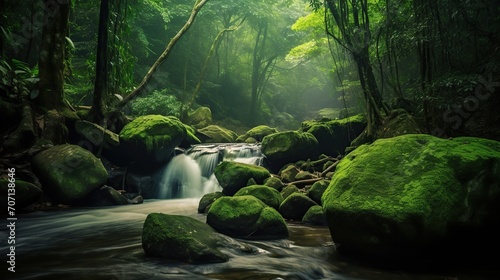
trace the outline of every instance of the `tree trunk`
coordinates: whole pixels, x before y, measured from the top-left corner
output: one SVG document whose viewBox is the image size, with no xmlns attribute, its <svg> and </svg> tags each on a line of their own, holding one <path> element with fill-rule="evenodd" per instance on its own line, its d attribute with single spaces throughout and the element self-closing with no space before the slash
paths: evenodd
<svg viewBox="0 0 500 280">
<path fill-rule="evenodd" d="M 67 108 L 64 99 L 64 64 L 67 29 L 69 21 L 70 5 L 70 0 L 62 1 L 44 0 L 44 22 L 40 52 L 39 65 L 39 78 L 40 76 L 39 87 L 40 93 L 36 100 L 37 105 L 44 110 L 54 109 L 61 111 Z"/>
<path fill-rule="evenodd" d="M 96 123 L 100 123 L 103 119 L 105 114 L 105 106 L 104 99 L 108 92 L 108 61 L 107 54 L 108 50 L 107 46 L 109 14 L 109 5 L 108 0 L 101 0 L 100 9 L 98 33 L 98 39 L 96 59 L 96 72 L 94 88 L 93 100 L 91 109 L 89 113 L 89 119 Z"/>
<path fill-rule="evenodd" d="M 159 57 L 147 73 L 137 88 L 132 91 L 132 92 L 116 105 L 115 110 L 117 111 L 124 107 L 127 103 L 142 93 L 147 89 L 147 86 L 153 75 L 161 64 L 167 59 L 172 50 L 175 45 L 180 39 L 189 29 L 193 23 L 198 13 L 208 0 L 196 0 L 196 2 L 192 9 L 191 14 L 188 20 L 178 33 L 172 38 L 161 55 Z"/>
</svg>

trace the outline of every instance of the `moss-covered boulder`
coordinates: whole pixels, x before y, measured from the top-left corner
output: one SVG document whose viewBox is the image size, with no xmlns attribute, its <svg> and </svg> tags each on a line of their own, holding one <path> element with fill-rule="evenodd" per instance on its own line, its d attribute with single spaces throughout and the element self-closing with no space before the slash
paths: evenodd
<svg viewBox="0 0 500 280">
<path fill-rule="evenodd" d="M 284 184 L 280 178 L 274 176 L 268 177 L 270 178 L 265 179 L 264 184 L 265 185 L 269 187 L 271 187 L 281 192 L 281 191 L 285 185 Z"/>
<path fill-rule="evenodd" d="M 255 141 L 257 142 L 261 142 L 264 137 L 271 134 L 279 132 L 276 128 L 272 128 L 266 125 L 260 125 L 253 128 L 248 131 L 243 135 L 241 135 L 237 138 L 237 142 L 251 142 Z M 250 137 L 251 141 L 248 140 Z"/>
<path fill-rule="evenodd" d="M 248 181 L 253 178 L 256 184 L 263 184 L 264 180 L 271 176 L 270 172 L 266 168 L 259 166 L 248 164 L 230 161 L 223 161 L 215 168 L 214 173 L 219 183 L 223 189 L 223 194 L 233 196 L 237 191 L 246 186 Z"/>
<path fill-rule="evenodd" d="M 366 128 L 366 119 L 361 115 L 358 115 L 339 120 L 317 121 L 309 121 L 303 122 L 301 130 L 312 134 L 318 140 L 319 146 L 319 152 L 326 155 L 335 156 L 344 154 L 346 147 L 350 146 L 351 141 L 360 134 Z"/>
<path fill-rule="evenodd" d="M 198 213 L 206 213 L 213 202 L 219 198 L 224 196 L 225 195 L 221 192 L 214 192 L 212 193 L 208 193 L 202 196 L 202 197 L 199 202 L 198 207 Z"/>
<path fill-rule="evenodd" d="M 310 207 L 317 205 L 315 202 L 304 194 L 302 193 L 296 192 L 291 194 L 286 198 L 284 200 L 279 207 L 279 211 L 284 218 L 297 221 L 301 221 L 306 213 Z"/>
<path fill-rule="evenodd" d="M 215 125 L 210 125 L 197 131 L 199 139 L 204 143 L 232 143 L 236 142 L 238 135 L 232 130 Z"/>
<path fill-rule="evenodd" d="M 289 131 L 287 132 L 279 132 L 265 136 L 262 142 L 262 152 L 266 157 L 270 163 L 271 167 L 275 170 L 279 170 L 283 166 L 288 163 L 292 163 L 304 159 L 317 158 L 319 154 L 318 151 L 319 149 L 318 142 L 312 134 L 304 132 Z"/>
<path fill-rule="evenodd" d="M 289 183 L 295 181 L 296 179 L 297 174 L 301 171 L 300 170 L 296 165 L 292 164 L 289 164 L 285 166 L 279 171 L 279 176 L 280 176 L 282 181 L 286 183 Z"/>
<path fill-rule="evenodd" d="M 187 149 L 191 147 L 192 145 L 201 144 L 201 140 L 196 136 L 196 129 L 193 127 L 188 125 L 184 125 L 184 126 L 186 129 L 186 136 L 183 141 L 179 144 L 179 148 L 180 147 Z"/>
<path fill-rule="evenodd" d="M 197 129 L 203 128 L 206 127 L 212 123 L 212 113 L 209 107 L 200 107 L 193 112 L 189 114 L 187 118 L 186 123 L 192 126 Z"/>
<path fill-rule="evenodd" d="M 289 232 L 285 221 L 281 215 L 273 208 L 268 206 L 263 202 L 253 196 L 247 195 L 248 196 L 222 197 L 214 201 L 207 214 L 207 223 L 218 231 L 224 234 L 235 237 L 247 239 L 277 239 L 289 237 Z"/>
<path fill-rule="evenodd" d="M 488 250 L 499 244 L 497 236 L 499 227 L 500 203 L 500 142 L 476 138 L 441 139 L 428 135 L 418 135 L 414 134 L 379 140 L 370 145 L 363 145 L 349 154 L 340 162 L 329 186 L 322 197 L 323 206 L 334 242 L 341 244 L 338 251 L 366 257 L 393 259 L 420 258 L 424 255 L 435 256 L 448 251 L 453 252 L 453 248 L 468 249 L 458 245 L 465 240 L 474 240 L 474 248 Z"/>
<path fill-rule="evenodd" d="M 161 164 L 166 162 L 170 157 L 175 148 L 185 139 L 187 133 L 184 124 L 174 117 L 167 117 L 160 115 L 146 115 L 135 119 L 124 127 L 119 134 L 120 144 L 123 150 L 126 150 L 131 161 L 143 163 Z"/>
<path fill-rule="evenodd" d="M 68 144 L 51 147 L 36 154 L 32 160 L 32 167 L 35 174 L 41 181 L 43 190 L 59 203 L 67 204 L 71 204 L 83 198 L 89 194 L 94 190 L 103 186 L 106 181 L 108 174 L 101 161 L 90 152 L 79 146 Z"/>
<path fill-rule="evenodd" d="M 293 184 L 292 184 L 285 186 L 281 191 L 282 197 L 285 199 L 289 196 L 294 193 L 296 193 L 300 192 L 299 188 L 295 185 Z"/>
<path fill-rule="evenodd" d="M 283 199 L 282 195 L 276 189 L 263 185 L 251 185 L 253 186 L 248 186 L 241 189 L 233 195 L 238 196 L 250 195 L 255 197 L 259 199 L 267 205 L 277 210 L 278 210 L 281 203 L 282 203 Z"/>
<path fill-rule="evenodd" d="M 2 208 L 0 213 L 7 213 L 8 209 L 9 193 L 11 194 L 11 198 L 14 198 L 15 203 L 14 207 L 17 212 L 37 202 L 41 198 L 42 194 L 42 190 L 34 184 L 20 180 L 15 180 L 13 188 L 9 188 L 9 181 L 0 178 L 0 197 Z"/>
<path fill-rule="evenodd" d="M 321 205 L 321 198 L 323 194 L 329 185 L 330 181 L 328 180 L 322 180 L 315 182 L 308 191 L 307 193 L 308 197 L 320 205 Z"/>
<path fill-rule="evenodd" d="M 303 215 L 302 223 L 310 224 L 320 226 L 326 226 L 327 222 L 324 214 L 323 209 L 320 205 L 315 205 L 311 207 L 310 207 L 307 212 Z"/>
<path fill-rule="evenodd" d="M 144 222 L 142 234 L 142 246 L 147 256 L 157 257 L 191 263 L 196 262 L 224 262 L 230 258 L 219 250 L 227 241 L 207 224 L 187 216 L 169 215 L 158 213 L 150 213 Z"/>
</svg>

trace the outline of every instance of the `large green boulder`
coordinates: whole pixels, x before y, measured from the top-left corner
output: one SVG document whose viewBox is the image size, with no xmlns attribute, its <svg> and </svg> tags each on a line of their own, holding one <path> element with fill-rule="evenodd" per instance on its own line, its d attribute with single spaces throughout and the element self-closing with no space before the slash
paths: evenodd
<svg viewBox="0 0 500 280">
<path fill-rule="evenodd" d="M 224 238 L 208 225 L 191 217 L 158 213 L 150 213 L 144 222 L 142 234 L 142 246 L 147 256 L 157 257 L 185 262 L 224 262 L 230 258 L 219 250 L 228 241 Z"/>
<path fill-rule="evenodd" d="M 292 163 L 301 160 L 313 159 L 318 157 L 318 141 L 312 134 L 304 132 L 290 131 L 285 132 L 279 132 L 265 136 L 262 141 L 262 152 L 270 163 L 272 169 L 278 170 L 287 163 Z"/>
<path fill-rule="evenodd" d="M 263 184 L 264 180 L 271 176 L 270 172 L 266 168 L 259 166 L 249 164 L 230 161 L 224 161 L 219 164 L 215 167 L 214 173 L 220 185 L 223 189 L 223 194 L 233 196 L 237 191 L 246 186 L 248 181 L 253 178 L 257 184 Z"/>
<path fill-rule="evenodd" d="M 32 158 L 32 167 L 35 174 L 41 181 L 43 190 L 47 192 L 55 201 L 65 204 L 72 204 L 83 198 L 89 194 L 94 190 L 103 186 L 106 181 L 108 174 L 101 161 L 90 152 L 80 146 L 67 144 L 52 147 L 38 153 Z"/>
<path fill-rule="evenodd" d="M 234 196 L 238 196 L 249 195 L 253 196 L 259 199 L 266 204 L 266 205 L 278 210 L 280 205 L 283 200 L 281 193 L 274 188 L 263 185 L 252 185 L 243 188 L 234 194 Z"/>
<path fill-rule="evenodd" d="M 158 164 L 165 163 L 170 157 L 175 148 L 184 140 L 187 134 L 184 124 L 174 117 L 167 117 L 160 115 L 146 115 L 135 119 L 124 127 L 119 134 L 120 144 L 127 153 L 131 161 L 142 163 L 156 163 Z"/>
<path fill-rule="evenodd" d="M 322 203 L 334 243 L 340 244 L 339 252 L 350 253 L 362 257 L 398 260 L 427 256 L 436 256 L 448 251 L 453 252 L 453 248 L 468 249 L 459 245 L 465 241 L 474 241 L 474 248 L 489 250 L 499 244 L 497 236 L 498 232 L 500 209 L 500 142 L 483 139 L 467 137 L 451 139 L 441 139 L 429 135 L 411 134 L 376 141 L 370 145 L 363 145 L 346 156 L 339 164 L 329 186 L 322 197 Z"/>
<path fill-rule="evenodd" d="M 207 223 L 219 232 L 230 236 L 247 239 L 277 239 L 289 237 L 289 232 L 285 221 L 281 215 L 273 208 L 268 206 L 263 202 L 253 196 L 247 195 L 248 196 L 221 197 L 214 202 L 207 213 Z"/>
</svg>

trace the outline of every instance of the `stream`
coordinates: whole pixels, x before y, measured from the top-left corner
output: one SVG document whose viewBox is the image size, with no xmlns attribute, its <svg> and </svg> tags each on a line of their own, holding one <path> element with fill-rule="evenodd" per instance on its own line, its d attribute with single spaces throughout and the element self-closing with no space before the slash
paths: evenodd
<svg viewBox="0 0 500 280">
<path fill-rule="evenodd" d="M 166 200 L 146 200 L 144 204 L 97 208 L 79 208 L 49 211 L 41 211 L 19 215 L 16 224 L 16 273 L 7 272 L 5 265 L 1 273 L 3 279 L 118 279 L 122 280 L 143 279 L 343 279 L 495 279 L 495 272 L 460 269 L 429 272 L 399 271 L 380 269 L 342 259 L 336 253 L 327 227 L 319 227 L 296 224 L 289 224 L 291 235 L 287 239 L 271 241 L 255 241 L 239 240 L 254 248 L 253 253 L 232 254 L 229 262 L 210 264 L 189 264 L 146 257 L 141 244 L 142 226 L 148 213 L 155 212 L 188 216 L 205 222 L 206 215 L 196 213 L 199 199 L 191 198 Z M 6 242 L 8 233 L 4 226 L 0 232 L 1 251 L 6 252 L 8 248 Z"/>
</svg>

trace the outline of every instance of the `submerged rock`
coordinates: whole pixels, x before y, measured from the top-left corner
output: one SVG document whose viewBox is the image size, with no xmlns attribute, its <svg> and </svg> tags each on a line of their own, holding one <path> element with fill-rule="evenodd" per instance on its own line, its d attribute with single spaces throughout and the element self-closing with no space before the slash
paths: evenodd
<svg viewBox="0 0 500 280">
<path fill-rule="evenodd" d="M 72 204 L 88 195 L 94 190 L 103 186 L 106 181 L 108 174 L 101 161 L 90 152 L 79 146 L 67 144 L 52 147 L 38 153 L 33 157 L 32 164 L 34 172 L 40 180 L 42 184 L 43 190 L 59 203 L 68 204 Z"/>
<path fill-rule="evenodd" d="M 160 213 L 150 213 L 144 222 L 142 236 L 142 246 L 147 256 L 157 257 L 185 262 L 224 262 L 230 258 L 219 250 L 223 245 L 227 243 L 226 239 L 205 223 L 186 216 L 172 215 L 168 215 Z"/>
<path fill-rule="evenodd" d="M 248 164 L 230 161 L 223 161 L 215 168 L 214 173 L 220 185 L 223 189 L 223 193 L 226 195 L 234 195 L 237 191 L 246 186 L 248 181 L 253 178 L 256 184 L 263 184 L 264 180 L 271 176 L 270 172 L 266 168 L 259 166 Z"/>
<path fill-rule="evenodd" d="M 253 239 L 277 239 L 289 237 L 289 232 L 285 221 L 281 215 L 273 208 L 268 206 L 259 199 L 249 195 L 243 196 L 227 197 L 222 197 L 216 200 L 209 209 L 207 216 L 207 223 L 221 233 L 240 238 Z"/>
<path fill-rule="evenodd" d="M 322 197 L 323 206 L 333 240 L 338 245 L 339 252 L 350 253 L 359 256 L 381 259 L 401 260 L 406 258 L 436 257 L 448 251 L 453 254 L 459 250 L 470 249 L 458 244 L 465 242 L 473 242 L 476 249 L 499 248 L 498 235 L 500 208 L 500 142 L 477 138 L 465 137 L 450 139 L 442 139 L 427 135 L 414 134 L 379 140 L 370 145 L 364 145 L 349 154 L 340 162 L 329 186 Z"/>
</svg>

